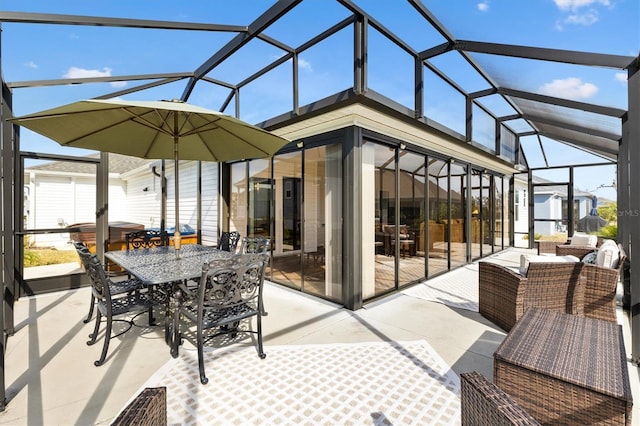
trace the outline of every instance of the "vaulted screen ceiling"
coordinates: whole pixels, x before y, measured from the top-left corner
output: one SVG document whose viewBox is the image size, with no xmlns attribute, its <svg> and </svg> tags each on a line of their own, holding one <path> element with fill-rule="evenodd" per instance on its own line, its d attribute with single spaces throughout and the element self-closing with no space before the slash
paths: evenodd
<svg viewBox="0 0 640 426">
<path fill-rule="evenodd" d="M 616 160 L 627 105 L 598 105 L 543 94 L 527 75 L 543 65 L 566 67 L 575 77 L 593 72 L 615 73 L 624 72 L 638 60 L 632 56 L 589 53 L 457 39 L 424 4 L 416 0 L 399 3 L 396 12 L 403 19 L 422 22 L 425 31 L 419 37 L 402 33 L 402 27 L 388 16 L 376 13 L 377 3 L 370 0 L 325 2 L 322 16 L 318 16 L 318 22 L 298 22 L 297 13 L 318 5 L 314 1 L 288 0 L 278 2 L 265 10 L 255 10 L 256 18 L 245 27 L 210 23 L 204 24 L 61 15 L 48 15 L 0 11 L 0 19 L 9 31 L 8 24 L 54 24 L 117 27 L 123 31 L 134 28 L 195 31 L 228 35 L 225 42 L 189 46 L 191 50 L 201 49 L 203 61 L 197 67 L 178 72 L 120 76 L 33 81 L 6 81 L 9 88 L 18 88 L 125 80 L 139 85 L 98 96 L 103 98 L 121 96 L 167 84 L 185 83 L 180 97 L 187 101 L 197 84 L 212 84 L 229 92 L 220 109 L 228 109 L 240 89 L 314 46 L 325 37 L 334 36 L 350 26 L 362 22 L 369 25 L 368 37 L 372 40 L 380 34 L 414 60 L 420 60 L 425 68 L 445 81 L 457 92 L 476 103 L 491 117 L 501 122 L 520 138 L 550 139 L 593 154 L 595 160 Z M 257 46 L 266 53 L 249 61 L 238 59 Z M 519 162 L 526 165 L 530 152 L 523 152 Z M 429 111 L 417 111 L 416 115 L 430 120 Z M 374 82 L 369 81 L 365 89 L 379 90 Z M 296 22 L 297 31 L 285 31 Z M 543 143 L 525 145 L 543 149 Z M 415 81 L 416 75 L 407 75 L 407 81 Z M 237 72 L 225 72 L 225 67 L 233 67 Z M 427 100 L 431 88 L 424 88 Z M 292 108 L 298 115 L 304 109 Z M 457 133 L 463 134 L 465 130 L 455 129 Z M 347 57 L 348 62 L 353 63 L 353 57 Z M 549 155 L 543 152 L 545 160 Z"/>
</svg>

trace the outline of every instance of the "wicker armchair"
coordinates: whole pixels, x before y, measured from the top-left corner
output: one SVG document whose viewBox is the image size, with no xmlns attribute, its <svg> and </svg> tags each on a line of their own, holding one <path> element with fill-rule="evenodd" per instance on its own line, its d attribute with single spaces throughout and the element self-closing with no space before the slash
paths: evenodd
<svg viewBox="0 0 640 426">
<path fill-rule="evenodd" d="M 479 262 L 479 313 L 506 331 L 511 329 L 529 307 L 537 307 L 571 314 L 584 315 L 584 298 L 585 280 L 581 273 L 583 269 L 583 262 L 566 262 L 558 263 L 536 262 L 530 263 L 526 277 L 504 266 L 488 262 Z"/>
<path fill-rule="evenodd" d="M 461 425 L 466 426 L 483 426 L 490 425 L 494 426 L 513 425 L 540 425 L 537 421 L 520 406 L 507 394 L 476 371 L 461 374 Z"/>
<path fill-rule="evenodd" d="M 110 426 L 167 426 L 167 408 L 166 387 L 156 387 L 154 388 L 146 388 L 139 393 L 115 419 Z"/>
<path fill-rule="evenodd" d="M 572 255 L 577 257 L 581 259 L 587 254 L 597 250 L 597 247 L 577 245 L 564 244 L 555 246 L 555 254 L 558 256 Z"/>
<path fill-rule="evenodd" d="M 598 238 L 595 247 L 588 245 L 572 245 L 569 240 L 563 242 L 548 240 L 542 240 L 537 242 L 538 254 L 572 255 L 581 258 L 586 254 L 597 249 L 604 242 L 603 238 Z"/>
<path fill-rule="evenodd" d="M 541 240 L 536 242 L 537 249 L 539 255 L 544 254 L 555 254 L 557 245 L 562 245 L 569 244 L 566 242 L 562 242 L 554 240 Z"/>
<path fill-rule="evenodd" d="M 616 301 L 617 287 L 623 266 L 627 257 L 622 245 L 618 244 L 619 255 L 616 268 L 601 267 L 594 264 L 585 263 L 583 270 L 583 274 L 586 279 L 585 285 L 584 306 L 584 315 L 588 317 L 604 320 L 617 323 L 616 306 Z M 572 246 L 557 246 L 557 255 L 563 255 L 571 253 L 578 257 L 583 258 L 587 254 L 594 251 L 592 247 L 580 254 L 578 248 L 569 248 Z"/>
</svg>

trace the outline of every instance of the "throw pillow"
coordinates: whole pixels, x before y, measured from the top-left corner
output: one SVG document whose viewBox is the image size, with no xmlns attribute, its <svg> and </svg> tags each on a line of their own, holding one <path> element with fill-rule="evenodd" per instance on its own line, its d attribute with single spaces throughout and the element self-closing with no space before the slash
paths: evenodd
<svg viewBox="0 0 640 426">
<path fill-rule="evenodd" d="M 602 267 L 615 269 L 618 265 L 619 255 L 619 249 L 614 241 L 613 244 L 603 244 L 598 250 L 596 261 L 596 265 Z"/>
<path fill-rule="evenodd" d="M 582 261 L 583 263 L 596 264 L 596 260 L 598 252 L 599 251 L 595 250 L 583 256 Z"/>
<path fill-rule="evenodd" d="M 617 247 L 617 243 L 614 240 L 610 239 L 604 239 L 601 245 L 601 246 L 610 245 Z"/>
</svg>

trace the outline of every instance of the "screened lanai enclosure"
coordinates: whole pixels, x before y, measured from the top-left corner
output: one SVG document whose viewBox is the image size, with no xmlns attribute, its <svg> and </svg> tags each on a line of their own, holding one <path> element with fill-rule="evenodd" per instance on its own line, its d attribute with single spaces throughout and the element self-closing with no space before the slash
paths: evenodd
<svg viewBox="0 0 640 426">
<path fill-rule="evenodd" d="M 132 19 L 125 17 L 0 12 L 0 76 L 2 80 L 2 269 L 5 300 L 0 311 L 6 340 L 14 331 L 12 304 L 22 296 L 85 286 L 83 272 L 74 267 L 37 272 L 26 265 L 26 259 L 39 247 L 69 248 L 71 239 L 89 228 L 98 255 L 118 246 L 120 234 L 130 227 L 165 228 L 176 222 L 192 230 L 192 241 L 215 245 L 222 230 L 238 231 L 243 236 L 267 236 L 273 241 L 267 280 L 356 309 L 371 301 L 513 246 L 534 247 L 537 225 L 552 223 L 554 231 L 572 235 L 578 224 L 570 210 L 580 208 L 578 193 L 596 194 L 582 183 L 585 176 L 598 174 L 612 184 L 617 204 L 617 238 L 632 259 L 623 279 L 630 292 L 633 360 L 640 360 L 640 274 L 636 272 L 632 243 L 640 241 L 640 194 L 629 183 L 640 180 L 640 82 L 638 57 L 602 52 L 584 52 L 465 39 L 449 29 L 419 0 L 398 2 L 394 18 L 377 13 L 377 2 L 340 0 L 322 2 L 323 13 L 311 22 L 307 18 L 319 2 L 308 0 L 282 0 L 256 12 L 241 25 L 230 25 L 203 17 L 197 22 Z M 85 98 L 107 99 L 118 97 L 140 100 L 179 99 L 221 111 L 270 131 L 291 141 L 273 157 L 224 163 L 180 161 L 180 218 L 174 218 L 174 164 L 60 147 L 6 120 L 33 112 L 34 99 L 42 110 Z M 141 58 L 118 58 L 138 63 L 139 73 L 30 79 L 6 63 L 7 58 L 45 57 L 61 50 L 72 56 L 96 47 L 85 43 L 64 45 L 53 35 L 62 28 L 85 31 L 107 57 L 117 57 L 123 33 L 131 45 L 138 46 Z M 574 75 L 625 73 L 628 87 L 616 105 L 592 104 L 543 93 L 521 76 L 522 68 L 556 67 Z M 553 185 L 564 205 L 558 212 L 535 210 L 534 195 Z M 40 40 L 35 48 L 24 41 L 33 26 L 50 29 L 53 38 Z M 165 55 L 165 68 L 143 69 L 144 55 Z M 423 30 L 418 34 L 405 31 L 402 20 L 417 21 Z"/>
</svg>

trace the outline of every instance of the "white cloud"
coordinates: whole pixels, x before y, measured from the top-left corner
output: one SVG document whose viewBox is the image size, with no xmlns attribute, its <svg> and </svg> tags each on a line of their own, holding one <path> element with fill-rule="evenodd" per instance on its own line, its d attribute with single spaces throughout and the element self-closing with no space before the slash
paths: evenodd
<svg viewBox="0 0 640 426">
<path fill-rule="evenodd" d="M 27 62 L 24 65 L 29 68 L 34 68 L 32 69 L 38 68 L 38 66 L 35 62 L 31 61 Z"/>
<path fill-rule="evenodd" d="M 560 10 L 575 11 L 583 7 L 589 6 L 593 4 L 599 4 L 606 7 L 611 6 L 611 0 L 554 0 L 554 2 Z"/>
<path fill-rule="evenodd" d="M 300 69 L 303 69 L 307 71 L 314 71 L 310 62 L 301 58 L 299 58 L 298 61 L 298 65 Z"/>
<path fill-rule="evenodd" d="M 67 72 L 63 76 L 63 78 L 81 78 L 104 77 L 112 76 L 111 72 L 112 70 L 110 68 L 104 67 L 102 71 L 98 70 L 92 70 L 84 69 L 76 67 L 70 67 Z"/>
<path fill-rule="evenodd" d="M 304 59 L 299 56 L 298 59 L 298 66 L 300 70 L 305 70 L 310 72 L 314 70 L 310 62 Z M 272 60 L 276 60 L 284 56 L 284 53 L 278 56 L 272 56 Z M 286 63 L 291 63 L 293 59 L 289 59 Z"/>
<path fill-rule="evenodd" d="M 591 83 L 584 83 L 580 78 L 571 77 L 570 78 L 554 80 L 550 83 L 545 83 L 540 89 L 541 93 L 549 96 L 560 97 L 577 100 L 590 98 L 598 92 L 598 87 Z"/>
<path fill-rule="evenodd" d="M 568 12 L 562 23 L 556 23 L 556 30 L 563 30 L 563 24 L 573 25 L 590 26 L 599 21 L 599 12 L 598 7 L 614 7 L 614 0 L 553 0 L 558 9 L 564 12 Z"/>
<path fill-rule="evenodd" d="M 623 72 L 618 72 L 620 73 L 616 73 L 614 78 L 617 82 L 626 83 L 628 79 L 627 73 Z"/>
<path fill-rule="evenodd" d="M 477 4 L 477 9 L 482 12 L 484 12 L 488 11 L 489 7 L 489 3 L 488 1 L 484 1 Z"/>
<path fill-rule="evenodd" d="M 68 79 L 81 78 L 108 77 L 112 75 L 112 68 L 105 67 L 101 70 L 94 70 L 84 69 L 76 67 L 70 67 L 67 72 L 63 76 L 63 78 L 70 78 Z M 123 81 L 117 81 L 115 82 L 111 82 L 110 85 L 115 88 L 119 88 L 127 86 L 127 82 Z"/>
<path fill-rule="evenodd" d="M 568 24 L 588 26 L 592 25 L 597 22 L 599 18 L 597 10 L 591 10 L 585 13 L 579 14 L 571 14 L 566 18 L 564 22 Z"/>
</svg>

